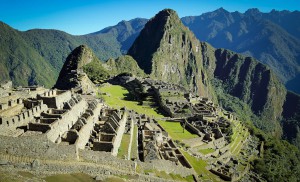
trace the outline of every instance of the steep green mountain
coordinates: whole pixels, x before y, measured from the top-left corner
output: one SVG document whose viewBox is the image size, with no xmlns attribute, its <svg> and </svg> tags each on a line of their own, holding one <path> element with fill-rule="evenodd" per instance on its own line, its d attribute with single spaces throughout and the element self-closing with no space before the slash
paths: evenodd
<svg viewBox="0 0 300 182">
<path fill-rule="evenodd" d="M 300 91 L 300 85 L 294 79 L 300 75 L 300 23 L 296 20 L 300 18 L 300 12 L 298 11 L 291 12 L 287 11 L 272 11 L 269 13 L 264 13 L 260 12 L 256 9 L 250 9 L 244 13 L 234 12 L 231 13 L 221 8 L 213 12 L 205 13 L 200 16 L 194 16 L 182 18 L 183 23 L 191 29 L 199 40 L 210 42 L 215 47 L 225 48 L 254 57 L 270 67 L 279 76 L 280 80 L 287 84 L 288 89 L 296 91 Z"/>
<path fill-rule="evenodd" d="M 208 96 L 208 93 L 211 88 L 209 84 L 207 75 L 203 68 L 202 59 L 200 52 L 200 43 L 190 31 L 183 25 L 175 11 L 167 9 L 160 12 L 146 24 L 144 28 L 127 53 L 132 56 L 143 70 L 153 78 L 173 83 L 180 84 L 203 96 Z"/>
<path fill-rule="evenodd" d="M 252 135 L 257 137 L 261 140 L 260 153 L 261 157 L 253 160 L 250 168 L 260 175 L 268 181 L 297 181 L 299 177 L 300 161 L 300 152 L 296 147 L 285 141 L 278 139 L 281 134 L 281 127 L 279 121 L 288 111 L 290 116 L 299 113 L 299 100 L 287 93 L 284 86 L 275 75 L 271 69 L 253 58 L 244 56 L 225 49 L 215 49 L 207 43 L 201 42 L 194 40 L 193 36 L 188 30 L 184 28 L 177 15 L 174 11 L 168 9 L 160 12 L 146 24 L 144 28 L 127 53 L 137 60 L 140 67 L 153 78 L 161 79 L 168 82 L 179 83 L 187 87 L 194 88 L 200 82 L 189 82 L 192 75 L 204 78 L 202 84 L 205 82 L 212 83 L 214 89 L 209 92 L 216 95 L 220 105 L 236 114 L 240 119 L 244 121 Z M 298 133 L 294 142 L 299 142 Z M 298 106 L 294 109 L 289 111 L 289 107 Z M 184 78 L 190 84 L 184 85 Z M 201 95 L 201 90 L 197 90 Z M 263 130 L 257 129 L 258 126 Z"/>
<path fill-rule="evenodd" d="M 99 83 L 104 80 L 110 77 L 123 73 L 130 73 L 134 75 L 142 77 L 146 76 L 144 72 L 139 68 L 136 62 L 132 57 L 127 55 L 119 57 L 115 59 L 110 59 L 105 62 L 100 61 L 94 53 L 92 49 L 85 45 L 80 45 L 71 52 L 68 56 L 61 70 L 58 78 L 56 83 L 54 87 L 60 89 L 64 90 L 73 89 L 82 89 L 82 92 L 87 93 L 91 92 L 94 87 L 94 83 Z"/>
<path fill-rule="evenodd" d="M 84 44 L 89 46 L 94 51 L 96 56 L 102 60 L 106 60 L 110 58 L 116 58 L 126 52 L 145 23 L 147 19 L 137 19 L 139 18 L 129 21 L 121 21 L 118 25 L 110 27 L 98 32 L 91 34 L 79 36 L 74 36 L 58 30 L 46 30 L 36 29 L 23 32 L 16 30 L 1 22 L 0 25 L 0 37 L 1 47 L 0 52 L 2 56 L 0 59 L 1 80 L 11 79 L 15 85 L 26 85 L 39 84 L 49 87 L 53 86 L 64 63 L 64 62 L 71 51 L 80 45 Z"/>
<path fill-rule="evenodd" d="M 48 87 L 54 84 L 55 80 L 52 75 L 57 73 L 53 66 L 47 61 L 33 48 L 23 39 L 21 34 L 17 31 L 5 24 L 0 22 L 0 59 L 0 81 L 7 80 L 12 80 L 14 84 L 19 85 L 29 85 L 40 84 L 44 85 Z"/>
<path fill-rule="evenodd" d="M 125 55 L 123 56 L 121 56 L 116 59 L 110 59 L 103 65 L 108 71 L 111 75 L 117 75 L 123 73 L 130 73 L 137 76 L 142 77 L 143 77 L 146 75 L 143 70 L 141 70 L 137 64 L 137 63 L 131 56 Z"/>
<path fill-rule="evenodd" d="M 288 92 L 286 98 L 283 108 L 283 118 L 284 118 L 282 122 L 283 133 L 283 137 L 292 143 L 300 149 L 300 95 L 298 95 L 292 92 Z"/>
<path fill-rule="evenodd" d="M 265 131 L 272 132 L 277 136 L 281 136 L 281 128 L 279 124 L 286 94 L 286 90 L 284 87 L 274 74 L 269 68 L 250 57 L 246 57 L 228 50 L 220 49 L 215 49 L 215 66 L 213 65 L 206 68 L 214 69 L 214 78 L 220 80 L 225 91 L 227 93 L 238 98 L 249 105 L 253 113 L 261 119 L 255 121 L 257 126 Z"/>
<path fill-rule="evenodd" d="M 272 11 L 268 13 L 263 13 L 255 9 L 250 9 L 244 13 L 234 12 L 231 13 L 223 9 L 218 10 L 197 16 L 186 17 L 182 18 L 183 23 L 194 33 L 199 40 L 209 42 L 215 47 L 222 47 L 257 58 L 260 61 L 268 65 L 279 76 L 282 81 L 286 83 L 287 88 L 300 94 L 299 76 L 300 78 L 299 55 L 300 24 L 298 20 L 300 17 L 300 12 L 296 11 L 292 12 L 288 11 Z M 101 60 L 106 60 L 110 58 L 115 58 L 127 52 L 135 39 L 137 37 L 147 21 L 146 19 L 137 18 L 129 21 L 123 21 L 114 26 L 108 27 L 100 31 L 91 34 L 80 36 L 75 36 L 56 30 L 42 30 L 38 29 L 22 32 L 11 29 L 8 34 L 13 34 L 13 31 L 21 36 L 21 37 L 27 45 L 25 49 L 32 49 L 45 61 L 51 64 L 54 69 L 53 75 L 49 76 L 50 81 L 56 79 L 65 59 L 72 50 L 78 46 L 84 44 L 89 46 Z M 21 77 L 14 79 L 14 83 L 28 84 L 27 77 Z M 34 80 L 29 83 L 35 82 L 40 84 L 51 85 L 47 83 L 37 74 L 38 81 Z M 2 42 L 2 47 L 9 47 L 8 42 Z M 3 72 L 9 72 L 10 70 L 1 65 Z M 7 50 L 2 49 L 3 54 L 9 54 Z M 15 57 L 19 57 L 12 52 L 9 53 Z M 8 62 L 7 58 L 2 62 Z M 6 35 L 2 34 L 0 30 L 1 37 Z"/>
<path fill-rule="evenodd" d="M 265 130 L 277 136 L 281 136 L 281 128 L 279 124 L 282 111 L 282 107 L 285 99 L 286 91 L 284 87 L 269 68 L 252 58 L 243 56 L 234 52 L 222 49 L 215 49 L 207 43 L 200 43 L 194 36 L 181 22 L 176 13 L 172 10 L 167 9 L 160 12 L 146 24 L 144 28 L 128 52 L 137 62 L 140 67 L 147 73 L 154 78 L 173 83 L 180 84 L 196 92 L 201 95 L 210 95 L 214 100 L 216 88 L 212 89 L 210 82 L 214 80 L 220 84 L 224 93 L 238 98 L 249 106 L 252 112 L 258 119 L 255 124 Z"/>
<path fill-rule="evenodd" d="M 69 55 L 66 60 L 61 70 L 58 78 L 56 83 L 54 87 L 62 90 L 75 89 L 81 89 L 83 93 L 87 93 L 91 92 L 94 86 L 92 82 L 98 82 L 109 77 L 109 73 L 103 68 L 102 64 L 90 48 L 85 45 L 81 45 L 73 50 Z"/>
</svg>

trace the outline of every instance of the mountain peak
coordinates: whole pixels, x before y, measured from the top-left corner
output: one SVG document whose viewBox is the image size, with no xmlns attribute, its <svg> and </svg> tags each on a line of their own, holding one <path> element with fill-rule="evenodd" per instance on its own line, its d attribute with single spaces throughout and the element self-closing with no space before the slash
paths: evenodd
<svg viewBox="0 0 300 182">
<path fill-rule="evenodd" d="M 142 69 L 153 78 L 169 82 L 183 85 L 202 95 L 206 95 L 206 74 L 201 65 L 202 58 L 200 55 L 200 42 L 195 37 L 193 33 L 186 27 L 183 24 L 175 11 L 170 9 L 166 9 L 161 11 L 148 21 L 144 28 L 127 53 L 132 56 L 137 62 L 140 68 Z M 188 81 L 183 78 L 189 78 Z"/>
<path fill-rule="evenodd" d="M 93 52 L 88 46 L 84 45 L 80 45 L 71 52 L 67 58 L 60 72 L 59 76 L 55 85 L 55 88 L 62 89 L 62 90 L 74 88 L 78 87 L 87 88 L 91 88 L 91 86 L 86 86 L 86 87 L 83 85 L 92 85 L 91 81 L 88 78 L 84 72 L 83 74 L 83 67 L 93 61 L 100 62 Z M 84 82 L 82 81 L 83 79 L 84 77 Z"/>
<path fill-rule="evenodd" d="M 245 13 L 247 15 L 256 15 L 261 13 L 258 8 L 250 8 L 252 9 L 248 9 Z"/>
<path fill-rule="evenodd" d="M 151 61 L 153 55 L 157 50 L 160 46 L 160 44 L 163 39 L 165 35 L 165 32 L 171 29 L 177 29 L 184 26 L 181 21 L 177 14 L 174 10 L 170 9 L 164 9 L 156 14 L 156 15 L 147 22 L 144 28 L 131 47 L 127 53 L 132 56 L 138 62 L 140 67 L 146 72 L 144 73 L 150 74 L 152 66 Z"/>
<path fill-rule="evenodd" d="M 163 9 L 165 10 L 161 10 L 160 12 L 155 15 L 155 17 L 166 17 L 174 15 L 172 16 L 178 16 L 176 12 L 177 11 L 175 11 L 171 9 Z"/>
<path fill-rule="evenodd" d="M 95 56 L 92 50 L 86 45 L 80 45 L 72 51 L 70 55 L 67 57 L 66 62 L 68 62 L 70 67 L 70 69 L 74 70 L 79 69 L 85 65 L 89 63 L 93 60 Z"/>
</svg>

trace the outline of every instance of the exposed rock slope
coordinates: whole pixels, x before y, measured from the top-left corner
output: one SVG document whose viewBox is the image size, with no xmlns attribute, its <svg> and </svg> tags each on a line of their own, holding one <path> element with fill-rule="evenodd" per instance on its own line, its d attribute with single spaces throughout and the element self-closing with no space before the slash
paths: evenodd
<svg viewBox="0 0 300 182">
<path fill-rule="evenodd" d="M 293 79 L 300 76 L 300 25 L 298 20 L 300 17 L 300 11 L 277 11 L 273 10 L 268 13 L 261 12 L 257 9 L 248 9 L 245 13 L 235 12 L 229 12 L 222 8 L 221 8 L 212 12 L 205 13 L 199 16 L 191 16 L 182 18 L 183 23 L 193 31 L 198 39 L 202 41 L 206 41 L 210 43 L 215 47 L 228 49 L 254 57 L 263 63 L 269 66 L 283 82 L 287 82 L 286 86 L 290 89 L 300 92 L 300 85 Z"/>
<path fill-rule="evenodd" d="M 84 71 L 84 66 L 85 66 L 95 61 L 101 63 L 98 59 L 94 54 L 87 46 L 83 45 L 81 45 L 72 51 L 70 55 L 67 58 L 60 73 L 54 88 L 62 89 L 63 90 L 72 89 L 76 88 L 77 89 L 81 88 L 83 93 L 88 93 L 93 91 L 94 87 L 94 85 L 87 75 Z"/>
<path fill-rule="evenodd" d="M 281 134 L 279 123 L 283 109 L 283 106 L 286 94 L 286 90 L 283 85 L 276 76 L 269 68 L 250 57 L 246 57 L 228 50 L 220 49 L 215 49 L 215 66 L 213 74 L 215 78 L 222 81 L 222 85 L 224 90 L 231 95 L 237 97 L 241 100 L 249 105 L 254 114 L 260 117 L 267 129 L 277 135 Z"/>
<path fill-rule="evenodd" d="M 140 67 L 147 73 L 151 74 L 152 77 L 165 81 L 184 85 L 203 96 L 211 95 L 213 99 L 215 93 L 210 85 L 213 80 L 221 80 L 225 92 L 240 99 L 249 105 L 253 112 L 259 117 L 272 125 L 271 131 L 275 131 L 276 133 L 280 133 L 279 121 L 282 111 L 282 106 L 285 99 L 286 91 L 284 87 L 269 68 L 250 57 L 246 57 L 228 50 L 216 49 L 206 43 L 200 43 L 195 37 L 181 22 L 176 13 L 172 10 L 167 9 L 160 12 L 146 24 L 140 35 L 136 40 L 128 52 L 132 57 L 136 59 Z"/>
<path fill-rule="evenodd" d="M 210 88 L 207 75 L 203 68 L 200 43 L 195 37 L 191 31 L 183 25 L 176 12 L 169 9 L 167 9 L 160 12 L 146 24 L 144 28 L 127 53 L 132 56 L 143 70 L 152 77 L 164 81 L 179 84 L 189 88 L 203 96 L 208 96 L 209 88 Z"/>
</svg>

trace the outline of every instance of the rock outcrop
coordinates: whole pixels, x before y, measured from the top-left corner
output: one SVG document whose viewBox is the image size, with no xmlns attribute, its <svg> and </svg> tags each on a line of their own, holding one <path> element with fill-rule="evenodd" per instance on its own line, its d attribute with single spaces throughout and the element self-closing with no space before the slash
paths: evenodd
<svg viewBox="0 0 300 182">
<path fill-rule="evenodd" d="M 215 89 L 211 86 L 212 81 L 215 80 L 222 82 L 222 87 L 226 93 L 238 98 L 248 104 L 254 114 L 272 126 L 271 132 L 280 133 L 280 129 L 279 122 L 286 94 L 286 90 L 283 85 L 268 67 L 260 63 L 253 58 L 243 56 L 234 52 L 222 49 L 215 49 L 207 43 L 199 42 L 191 31 L 183 25 L 175 11 L 167 9 L 160 12 L 146 24 L 144 28 L 128 52 L 137 62 L 140 67 L 154 78 L 167 82 L 180 84 L 188 88 L 202 96 L 208 96 L 214 100 L 216 94 Z"/>
<path fill-rule="evenodd" d="M 213 78 L 220 80 L 223 84 L 223 89 L 229 94 L 238 98 L 249 105 L 253 113 L 258 116 L 264 123 L 269 132 L 274 132 L 278 137 L 281 133 L 281 128 L 279 123 L 281 116 L 286 95 L 286 90 L 284 86 L 270 69 L 270 68 L 260 63 L 253 58 L 249 57 L 246 57 L 228 50 L 220 49 L 215 49 L 215 62 L 213 67 L 208 67 L 208 69 L 213 70 Z"/>
<path fill-rule="evenodd" d="M 153 78 L 168 82 L 182 85 L 188 88 L 202 96 L 208 96 L 210 88 L 207 75 L 203 68 L 200 43 L 191 31 L 183 25 L 176 12 L 169 9 L 167 9 L 160 12 L 146 24 L 144 28 L 127 53 L 132 56 L 143 70 Z"/>
<path fill-rule="evenodd" d="M 75 89 L 82 89 L 83 94 L 84 93 L 89 93 L 93 91 L 94 87 L 94 85 L 87 75 L 83 70 L 84 66 L 87 65 L 95 60 L 96 61 L 101 62 L 96 57 L 92 51 L 87 46 L 83 45 L 82 45 L 73 50 L 67 58 L 61 70 L 58 78 L 56 83 L 54 87 L 62 90 Z"/>
</svg>

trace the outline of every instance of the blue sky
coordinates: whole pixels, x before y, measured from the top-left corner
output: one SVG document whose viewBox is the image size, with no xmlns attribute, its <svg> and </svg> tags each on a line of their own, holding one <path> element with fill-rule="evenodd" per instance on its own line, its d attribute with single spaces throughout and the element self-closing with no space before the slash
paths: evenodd
<svg viewBox="0 0 300 182">
<path fill-rule="evenodd" d="M 238 11 L 243 12 L 250 8 L 257 8 L 263 12 L 268 12 L 273 9 L 280 10 L 288 10 L 292 11 L 296 10 L 300 10 L 300 0 L 105 0 L 107 1 L 101 0 L 0 0 L 0 20 L 19 30 L 23 31 L 34 28 L 53 29 L 61 30 L 74 35 L 80 35 L 94 32 L 116 24 L 122 20 L 129 20 L 137 17 L 146 18 L 151 18 L 159 11 L 166 8 L 174 9 L 178 13 L 180 17 L 192 15 L 200 15 L 205 12 L 212 11 L 221 7 L 231 12 L 234 11 Z"/>
</svg>

